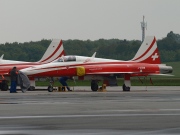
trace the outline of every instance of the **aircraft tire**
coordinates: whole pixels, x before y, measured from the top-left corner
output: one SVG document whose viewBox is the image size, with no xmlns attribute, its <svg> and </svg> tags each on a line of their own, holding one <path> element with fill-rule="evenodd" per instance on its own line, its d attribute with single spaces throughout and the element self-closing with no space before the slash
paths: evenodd
<svg viewBox="0 0 180 135">
<path fill-rule="evenodd" d="M 122 87 L 123 91 L 130 91 L 130 87 L 126 87 L 126 85 L 124 83 Z"/>
<path fill-rule="evenodd" d="M 28 89 L 28 91 L 34 91 L 35 89 L 35 87 L 34 86 L 30 86 Z"/>
<path fill-rule="evenodd" d="M 48 92 L 53 92 L 53 87 L 52 86 L 48 86 Z"/>
<path fill-rule="evenodd" d="M 9 88 L 7 83 L 2 83 L 1 88 L 2 91 L 7 91 Z"/>
<path fill-rule="evenodd" d="M 94 80 L 92 80 L 91 83 L 91 90 L 93 91 L 97 91 L 98 89 L 98 85 L 96 81 Z"/>
</svg>

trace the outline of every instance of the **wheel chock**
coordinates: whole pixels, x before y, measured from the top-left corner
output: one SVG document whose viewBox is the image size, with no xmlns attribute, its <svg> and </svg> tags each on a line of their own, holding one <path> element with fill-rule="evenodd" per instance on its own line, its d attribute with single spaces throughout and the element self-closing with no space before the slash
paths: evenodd
<svg viewBox="0 0 180 135">
<path fill-rule="evenodd" d="M 107 92 L 106 88 L 106 84 L 103 84 L 102 87 L 101 87 L 97 90 L 100 92 Z"/>
<path fill-rule="evenodd" d="M 59 86 L 58 88 L 58 92 L 66 92 L 67 90 L 66 91 L 66 86 Z"/>
<path fill-rule="evenodd" d="M 53 91 L 54 92 L 70 92 L 68 91 L 66 86 L 60 86 L 56 87 Z M 73 89 L 72 91 L 74 91 L 74 86 Z"/>
</svg>

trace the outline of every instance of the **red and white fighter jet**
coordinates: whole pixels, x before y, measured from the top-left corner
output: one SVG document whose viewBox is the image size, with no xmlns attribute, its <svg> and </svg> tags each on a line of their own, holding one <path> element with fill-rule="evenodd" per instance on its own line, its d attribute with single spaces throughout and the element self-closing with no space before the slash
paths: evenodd
<svg viewBox="0 0 180 135">
<path fill-rule="evenodd" d="M 50 63 L 31 67 L 22 69 L 21 71 L 27 75 L 33 77 L 40 76 L 44 77 L 46 76 L 51 77 L 66 76 L 73 77 L 75 76 L 79 78 L 77 79 L 83 80 L 87 79 L 91 80 L 91 87 L 92 91 L 97 91 L 98 89 L 98 81 L 101 80 L 106 80 L 106 83 L 112 85 L 110 84 L 116 83 L 118 77 L 123 77 L 124 79 L 123 91 L 130 91 L 131 83 L 130 78 L 133 77 L 138 76 L 161 75 L 167 75 L 173 71 L 171 70 L 173 70 L 171 66 L 166 66 L 165 64 L 161 64 L 159 52 L 157 47 L 156 38 L 153 36 L 149 36 L 145 38 L 145 39 L 134 58 L 131 60 L 127 61 L 108 59 L 99 58 L 95 58 L 95 53 L 92 57 L 76 56 L 63 56 L 56 60 Z"/>
<path fill-rule="evenodd" d="M 66 55 L 65 54 L 62 41 L 61 39 L 53 39 L 46 51 L 40 60 L 36 62 L 28 62 L 22 61 L 8 60 L 4 60 L 2 55 L 1 57 L 0 60 L 0 74 L 2 77 L 2 79 L 0 81 L 0 89 L 2 90 L 6 90 L 8 89 L 7 78 L 8 80 L 10 70 L 15 66 L 16 66 L 18 70 L 29 67 L 36 65 L 39 65 L 51 62 L 62 56 Z M 33 77 L 31 79 L 30 77 L 31 85 L 31 86 L 35 87 L 35 81 Z M 7 79 L 3 78 L 6 76 Z"/>
</svg>

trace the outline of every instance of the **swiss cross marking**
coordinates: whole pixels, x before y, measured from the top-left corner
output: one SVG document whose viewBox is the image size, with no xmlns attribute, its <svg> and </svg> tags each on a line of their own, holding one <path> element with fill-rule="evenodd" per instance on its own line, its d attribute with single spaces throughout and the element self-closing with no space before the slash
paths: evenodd
<svg viewBox="0 0 180 135">
<path fill-rule="evenodd" d="M 153 59 L 154 62 L 155 60 L 155 59 L 159 57 L 157 53 L 154 54 L 154 56 L 153 54 L 151 58 Z"/>
</svg>

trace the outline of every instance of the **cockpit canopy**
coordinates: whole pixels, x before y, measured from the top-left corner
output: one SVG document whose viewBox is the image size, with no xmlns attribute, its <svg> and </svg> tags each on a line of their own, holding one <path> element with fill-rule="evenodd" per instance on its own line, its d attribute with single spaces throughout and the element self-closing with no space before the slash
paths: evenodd
<svg viewBox="0 0 180 135">
<path fill-rule="evenodd" d="M 55 62 L 69 62 L 76 61 L 76 57 L 74 56 L 63 56 L 54 61 Z"/>
</svg>

